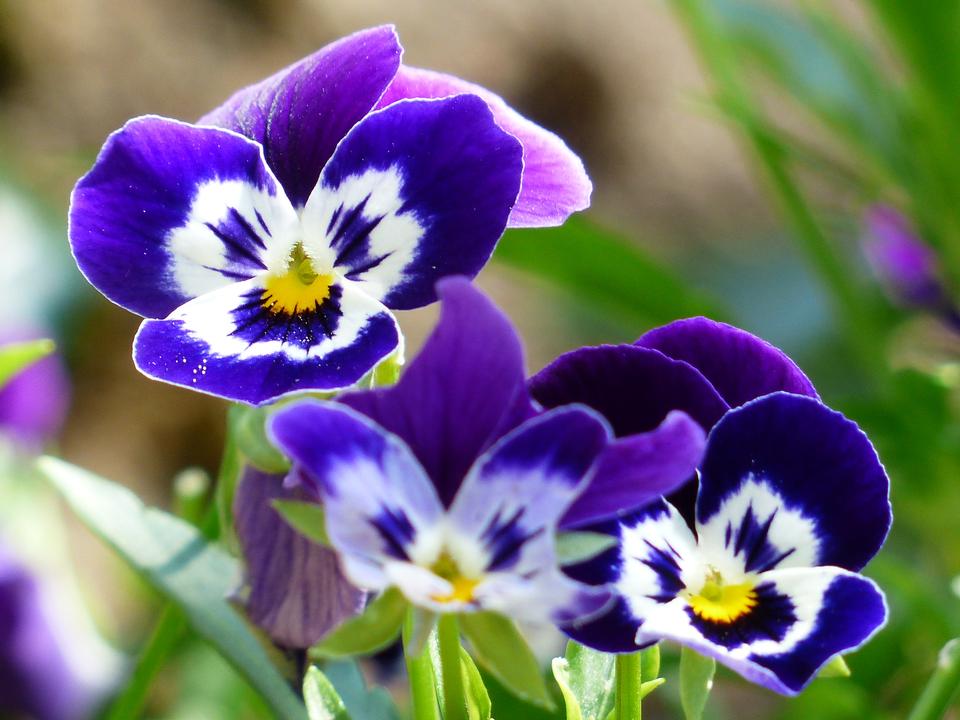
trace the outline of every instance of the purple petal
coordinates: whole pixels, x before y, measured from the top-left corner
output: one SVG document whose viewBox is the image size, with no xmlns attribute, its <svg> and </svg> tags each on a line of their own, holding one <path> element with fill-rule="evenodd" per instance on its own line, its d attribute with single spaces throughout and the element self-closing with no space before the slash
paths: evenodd
<svg viewBox="0 0 960 720">
<path fill-rule="evenodd" d="M 582 403 L 600 412 L 612 425 L 618 437 L 651 431 L 657 428 L 672 410 L 681 410 L 707 430 L 727 411 L 728 406 L 707 380 L 696 370 L 686 363 L 670 359 L 658 351 L 627 345 L 582 348 L 561 356 L 530 379 L 530 390 L 533 397 L 545 407 L 555 407 L 571 403 Z"/>
<path fill-rule="evenodd" d="M 364 608 L 366 594 L 349 583 L 340 570 L 336 552 L 311 541 L 291 528 L 270 504 L 275 499 L 302 499 L 301 494 L 283 489 L 283 475 L 272 475 L 247 467 L 241 478 L 234 501 L 236 528 L 245 563 L 245 583 L 249 589 L 245 604 L 248 615 L 282 647 L 298 649 L 310 647 L 331 630 Z"/>
<path fill-rule="evenodd" d="M 265 403 L 291 392 L 334 389 L 351 386 L 397 346 L 400 335 L 390 311 L 348 283 L 331 284 L 329 297 L 315 308 L 291 314 L 273 311 L 263 305 L 264 286 L 260 280 L 247 280 L 207 294 L 184 305 L 164 320 L 145 320 L 134 342 L 134 358 L 140 372 L 156 379 L 233 400 L 255 404 Z"/>
<path fill-rule="evenodd" d="M 864 250 L 870 264 L 878 277 L 896 299 L 908 305 L 927 307 L 937 307 L 947 299 L 938 267 L 936 254 L 916 233 L 905 216 L 891 206 L 875 205 L 868 210 L 865 219 L 867 233 L 864 238 Z"/>
<path fill-rule="evenodd" d="M 684 413 L 673 410 L 656 430 L 619 439 L 607 447 L 600 457 L 598 465 L 587 487 L 565 514 L 561 523 L 562 527 L 572 527 L 600 521 L 641 507 L 673 492 L 693 476 L 702 457 L 705 444 L 705 434 L 702 428 Z"/>
<path fill-rule="evenodd" d="M 0 432 L 12 438 L 20 447 L 29 452 L 38 452 L 43 445 L 57 435 L 65 419 L 70 397 L 70 388 L 67 374 L 59 355 L 55 354 L 44 358 L 26 368 L 10 379 L 0 390 Z M 6 334 L 4 342 L 17 342 L 37 337 L 30 333 Z"/>
<path fill-rule="evenodd" d="M 399 66 L 402 51 L 393 26 L 382 26 L 358 32 L 335 42 L 264 80 L 237 92 L 222 105 L 200 119 L 199 124 L 220 126 L 238 132 L 262 145 L 267 161 L 295 206 L 302 207 L 313 190 L 324 166 L 348 131 L 370 112 L 394 76 Z"/>
<path fill-rule="evenodd" d="M 501 436 L 534 413 L 526 391 L 522 350 L 518 337 L 506 316 L 464 278 L 450 278 L 437 283 L 442 304 L 439 322 L 420 353 L 393 388 L 343 395 L 340 401 L 368 416 L 406 442 L 431 478 L 443 503 L 449 505 L 468 470 L 480 453 Z"/>
<path fill-rule="evenodd" d="M 260 146 L 233 133 L 213 128 L 202 128 L 159 117 L 145 117 L 132 120 L 108 138 L 92 170 L 76 184 L 71 200 L 69 238 L 78 265 L 88 280 L 113 302 L 145 317 L 162 318 L 196 296 L 252 276 L 265 268 L 267 249 L 290 244 L 297 216 L 264 162 Z"/>
<path fill-rule="evenodd" d="M 768 547 L 766 525 L 772 522 L 779 506 L 803 519 L 790 521 L 788 528 L 797 533 L 794 544 L 798 551 L 808 547 L 813 564 L 837 566 L 855 571 L 865 565 L 881 547 L 890 527 L 889 480 L 868 438 L 853 422 L 811 398 L 778 392 L 751 402 L 727 414 L 711 432 L 702 466 L 696 516 L 698 526 L 707 526 L 716 517 L 729 512 L 723 508 L 756 506 L 756 516 L 751 521 L 744 516 L 742 527 L 756 527 L 756 548 L 743 550 L 749 555 L 771 557 L 789 551 L 787 535 L 773 548 Z M 759 494 L 778 500 L 760 500 Z M 799 535 L 799 527 L 808 529 Z"/>
<path fill-rule="evenodd" d="M 364 568 L 364 579 L 391 560 L 408 560 L 419 531 L 436 526 L 443 512 L 433 487 L 414 457 L 400 439 L 388 433 L 367 418 L 337 403 L 302 401 L 278 410 L 270 423 L 269 432 L 280 449 L 304 470 L 323 497 L 327 529 L 333 547 L 343 556 L 348 577 L 368 588 L 359 578 L 357 568 Z"/>
<path fill-rule="evenodd" d="M 475 96 L 463 95 L 443 100 L 404 101 L 368 116 L 346 136 L 327 165 L 303 212 L 307 251 L 315 255 L 330 254 L 337 271 L 391 308 L 410 309 L 436 301 L 435 282 L 448 275 L 475 276 L 489 258 L 506 225 L 507 218 L 519 191 L 522 167 L 521 148 L 517 140 L 497 127 L 487 106 Z"/>
<path fill-rule="evenodd" d="M 524 167 L 521 192 L 507 224 L 511 227 L 538 227 L 561 225 L 571 213 L 589 208 L 592 185 L 581 160 L 560 138 L 519 114 L 497 95 L 482 87 L 449 75 L 402 65 L 377 107 L 385 107 L 400 100 L 411 98 L 440 98 L 466 93 L 478 95 L 489 105 L 498 124 L 522 143 Z"/>
<path fill-rule="evenodd" d="M 777 391 L 784 391 L 816 398 L 817 394 L 812 384 L 796 364 L 783 352 L 759 338 L 738 328 L 699 317 L 676 321 L 647 333 L 635 342 L 638 346 L 655 349 L 674 359 L 689 363 L 707 378 L 732 408 L 756 398 Z"/>
</svg>

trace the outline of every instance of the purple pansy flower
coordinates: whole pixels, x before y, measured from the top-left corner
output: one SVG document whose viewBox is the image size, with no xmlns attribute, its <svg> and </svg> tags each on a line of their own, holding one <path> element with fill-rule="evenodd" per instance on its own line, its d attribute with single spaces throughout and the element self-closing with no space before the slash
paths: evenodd
<svg viewBox="0 0 960 720">
<path fill-rule="evenodd" d="M 579 405 L 542 411 L 527 394 L 520 343 L 507 319 L 464 279 L 449 279 L 437 285 L 442 301 L 441 321 L 421 353 L 394 388 L 347 394 L 337 402 L 304 401 L 278 410 L 269 428 L 277 444 L 295 463 L 326 505 L 327 531 L 348 576 L 355 584 L 373 591 L 396 585 L 413 603 L 438 611 L 494 610 L 516 617 L 571 622 L 599 610 L 609 597 L 603 589 L 589 589 L 561 574 L 554 553 L 555 528 L 611 517 L 615 511 L 604 495 L 607 488 L 621 486 L 615 504 L 624 509 L 640 507 L 687 479 L 701 456 L 704 438 L 701 428 L 681 412 L 648 433 L 612 441 L 608 424 L 596 413 Z"/>
<path fill-rule="evenodd" d="M 882 594 L 871 581 L 855 574 L 881 547 L 890 526 L 889 481 L 871 444 L 855 424 L 820 403 L 811 383 L 785 354 L 744 331 L 699 317 L 674 323 L 646 334 L 633 346 L 582 349 L 560 358 L 531 381 L 532 394 L 547 405 L 582 402 L 602 412 L 620 433 L 643 429 L 671 408 L 683 408 L 710 429 L 695 505 L 682 493 L 674 504 L 663 501 L 588 529 L 616 536 L 619 545 L 568 571 L 582 582 L 613 587 L 618 598 L 603 614 L 584 625 L 564 628 L 577 640 L 603 651 L 628 652 L 661 639 L 673 639 L 717 659 L 752 680 L 781 693 L 796 694 L 833 655 L 858 647 L 885 623 L 886 609 Z"/>
<path fill-rule="evenodd" d="M 399 345 L 399 332 L 391 310 L 414 308 L 433 302 L 436 279 L 452 274 L 475 275 L 486 262 L 507 225 L 554 225 L 589 203 L 590 184 L 577 157 L 555 137 L 514 112 L 496 96 L 457 79 L 400 67 L 401 48 L 392 27 L 379 27 L 347 37 L 235 95 L 195 125 L 153 116 L 133 119 L 108 139 L 91 171 L 79 181 L 72 197 L 69 238 L 79 267 L 91 283 L 114 302 L 146 318 L 135 340 L 134 358 L 141 371 L 152 377 L 230 399 L 257 404 L 297 390 L 327 390 L 350 386 Z"/>
<path fill-rule="evenodd" d="M 41 359 L 27 367 L 12 377 L 0 389 L 0 433 L 8 437 L 19 447 L 28 452 L 37 452 L 59 432 L 64 422 L 69 402 L 70 392 L 69 382 L 60 357 L 56 354 Z M 5 333 L 1 345 L 38 338 L 39 334 L 29 332 Z"/>
</svg>

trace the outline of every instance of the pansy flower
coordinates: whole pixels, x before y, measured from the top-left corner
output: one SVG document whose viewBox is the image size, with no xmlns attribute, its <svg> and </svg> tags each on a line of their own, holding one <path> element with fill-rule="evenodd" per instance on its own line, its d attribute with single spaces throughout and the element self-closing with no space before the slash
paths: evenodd
<svg viewBox="0 0 960 720">
<path fill-rule="evenodd" d="M 10 378 L 0 389 L 0 435 L 5 436 L 17 447 L 24 451 L 32 453 L 40 451 L 44 445 L 57 436 L 66 418 L 70 395 L 69 381 L 59 354 L 52 354 L 31 364 Z M 38 333 L 31 331 L 8 331 L 3 334 L 0 347 L 8 343 L 20 342 L 41 337 Z"/>
<path fill-rule="evenodd" d="M 234 400 L 260 404 L 297 390 L 329 390 L 350 386 L 399 346 L 400 335 L 391 310 L 416 308 L 435 301 L 434 282 L 450 274 L 473 276 L 482 268 L 507 225 L 553 225 L 589 203 L 590 186 L 579 160 L 557 137 L 519 116 L 494 95 L 454 78 L 400 67 L 401 48 L 391 26 L 359 32 L 234 95 L 195 125 L 153 116 L 133 119 L 108 139 L 91 171 L 79 181 L 72 197 L 69 235 L 77 264 L 88 280 L 112 301 L 146 318 L 134 343 L 134 362 L 148 376 Z"/>
<path fill-rule="evenodd" d="M 578 401 L 600 410 L 620 433 L 641 429 L 671 408 L 682 408 L 711 430 L 697 483 L 690 483 L 696 502 L 686 493 L 588 529 L 617 537 L 618 545 L 568 572 L 583 582 L 613 587 L 618 598 L 601 616 L 565 630 L 581 642 L 607 652 L 628 652 L 661 639 L 672 639 L 718 659 L 750 679 L 782 693 L 797 693 L 832 656 L 860 646 L 885 622 L 886 612 L 882 594 L 872 582 L 855 573 L 879 550 L 891 523 L 888 479 L 868 438 L 850 421 L 820 403 L 811 383 L 785 354 L 747 332 L 699 317 L 674 323 L 646 334 L 633 346 L 582 349 L 559 359 L 532 380 L 532 393 L 547 405 Z"/>
<path fill-rule="evenodd" d="M 560 572 L 554 550 L 556 528 L 570 526 L 569 516 L 583 522 L 612 516 L 612 505 L 636 509 L 687 479 L 702 454 L 704 436 L 697 423 L 679 412 L 649 433 L 613 441 L 608 425 L 596 412 L 575 405 L 544 412 L 527 396 L 520 343 L 506 318 L 464 279 L 449 279 L 438 284 L 443 307 L 440 324 L 396 387 L 348 394 L 336 402 L 302 401 L 278 410 L 269 431 L 325 505 L 327 533 L 348 578 L 362 588 L 378 591 L 397 586 L 412 603 L 440 612 L 492 610 L 516 617 L 572 623 L 600 609 L 609 598 L 605 590 L 586 588 Z M 603 498 L 609 488 L 618 488 L 613 501 Z"/>
</svg>

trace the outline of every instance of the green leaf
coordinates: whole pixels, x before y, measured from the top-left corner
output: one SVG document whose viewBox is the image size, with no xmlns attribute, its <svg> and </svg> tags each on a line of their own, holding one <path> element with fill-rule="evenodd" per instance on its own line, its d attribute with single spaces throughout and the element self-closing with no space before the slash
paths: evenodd
<svg viewBox="0 0 960 720">
<path fill-rule="evenodd" d="M 414 657 L 419 657 L 426 647 L 427 642 L 437 624 L 437 615 L 425 609 L 410 605 L 409 610 L 409 623 L 404 632 L 404 652 Z"/>
<path fill-rule="evenodd" d="M 371 654 L 380 650 L 390 644 L 399 636 L 409 604 L 400 591 L 395 588 L 390 588 L 369 604 L 362 614 L 341 624 L 308 651 L 312 659 L 332 659 Z"/>
<path fill-rule="evenodd" d="M 472 659 L 465 649 L 461 647 L 461 670 L 463 678 L 469 720 L 491 720 L 492 707 L 490 697 L 479 671 Z"/>
<path fill-rule="evenodd" d="M 552 708 L 554 704 L 549 694 L 539 665 L 533 653 L 513 622 L 498 614 L 486 612 L 462 613 L 460 620 L 462 632 L 469 641 L 478 662 L 482 665 L 509 690 L 518 696 L 542 707 Z"/>
<path fill-rule="evenodd" d="M 341 698 L 350 716 L 357 720 L 399 720 L 399 713 L 389 694 L 382 688 L 368 689 L 356 661 L 336 661 L 324 665 L 325 674 Z"/>
<path fill-rule="evenodd" d="M 14 376 L 34 363 L 54 352 L 55 346 L 52 340 L 46 339 L 35 340 L 8 344 L 0 347 L 0 388 L 6 385 Z"/>
<path fill-rule="evenodd" d="M 846 678 L 851 676 L 851 671 L 842 655 L 836 655 L 822 667 L 817 676 L 819 678 Z"/>
<path fill-rule="evenodd" d="M 723 319 L 715 304 L 689 286 L 676 275 L 649 257 L 631 241 L 596 226 L 580 217 L 575 217 L 559 228 L 516 229 L 508 231 L 498 245 L 494 259 L 504 264 L 542 278 L 598 311 L 618 319 L 634 332 L 641 327 L 663 324 L 681 317 L 706 315 Z"/>
<path fill-rule="evenodd" d="M 564 657 L 554 659 L 552 666 L 554 676 L 560 687 L 563 695 L 567 713 L 567 720 L 604 720 L 613 707 L 615 690 L 614 677 L 615 655 L 598 652 L 569 640 Z"/>
<path fill-rule="evenodd" d="M 589 532 L 560 532 L 556 537 L 555 549 L 558 563 L 562 565 L 573 565 L 590 559 L 596 556 L 617 544 L 617 538 L 606 534 Z"/>
<path fill-rule="evenodd" d="M 649 694 L 666 682 L 666 678 L 656 678 L 656 679 L 642 683 L 640 689 L 640 699 L 641 701 L 646 698 Z"/>
<path fill-rule="evenodd" d="M 313 502 L 276 499 L 271 502 L 273 507 L 290 526 L 299 533 L 318 544 L 326 546 L 330 544 L 325 525 L 325 511 L 322 505 Z"/>
<path fill-rule="evenodd" d="M 287 459 L 269 440 L 266 433 L 266 424 L 272 411 L 264 407 L 255 407 L 239 406 L 233 428 L 237 448 L 247 460 L 251 464 L 262 471 L 277 474 L 286 473 L 290 468 L 290 463 Z"/>
<path fill-rule="evenodd" d="M 655 680 L 659 677 L 661 657 L 660 656 L 660 648 L 659 644 L 655 644 L 641 652 L 641 680 L 645 683 Z"/>
<path fill-rule="evenodd" d="M 157 509 L 146 507 L 130 490 L 55 458 L 45 457 L 38 461 L 39 467 L 84 523 L 159 592 L 181 608 L 193 629 L 216 648 L 262 696 L 277 717 L 286 720 L 303 720 L 306 716 L 305 707 L 268 658 L 262 646 L 227 600 L 240 573 L 236 561 L 217 546 L 211 544 L 189 523 Z"/>
<path fill-rule="evenodd" d="M 398 349 L 375 366 L 371 380 L 371 387 L 375 388 L 393 386 L 399 379 L 403 363 L 403 349 Z"/>
<path fill-rule="evenodd" d="M 309 720 L 350 720 L 350 717 L 342 700 L 334 687 L 327 677 L 315 666 L 311 666 L 305 676 L 303 686 L 303 693 Z"/>
<path fill-rule="evenodd" d="M 716 664 L 714 659 L 705 657 L 686 647 L 682 647 L 680 663 L 680 691 L 681 703 L 686 720 L 701 720 L 712 687 Z"/>
<path fill-rule="evenodd" d="M 214 489 L 220 540 L 235 554 L 239 554 L 239 545 L 234 526 L 233 502 L 240 477 L 244 467 L 244 457 L 238 447 L 237 438 L 238 428 L 246 410 L 244 406 L 234 404 L 229 407 L 226 414 L 226 436 L 221 462 Z"/>
</svg>

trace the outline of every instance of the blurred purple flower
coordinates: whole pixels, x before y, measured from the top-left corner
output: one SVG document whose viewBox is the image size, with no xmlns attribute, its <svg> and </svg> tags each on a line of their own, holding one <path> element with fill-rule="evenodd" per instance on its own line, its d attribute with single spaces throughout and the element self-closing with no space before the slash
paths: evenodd
<svg viewBox="0 0 960 720">
<path fill-rule="evenodd" d="M 54 354 L 39 360 L 15 375 L 0 391 L 0 432 L 12 439 L 17 446 L 28 452 L 38 452 L 43 446 L 57 435 L 64 421 L 69 404 L 70 388 L 65 369 L 58 355 Z M 41 336 L 36 333 L 28 332 L 8 333 L 3 335 L 0 345 L 34 339 Z"/>
</svg>

